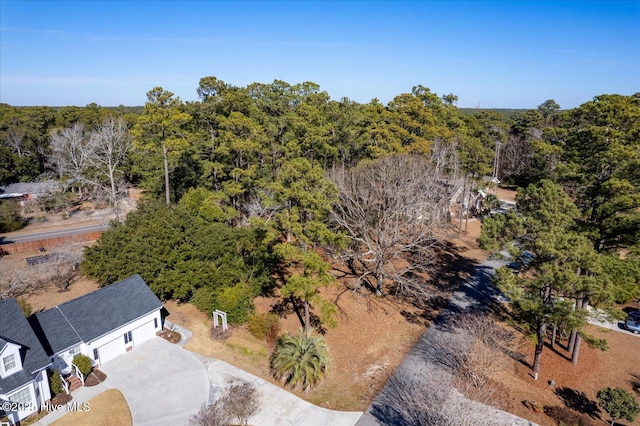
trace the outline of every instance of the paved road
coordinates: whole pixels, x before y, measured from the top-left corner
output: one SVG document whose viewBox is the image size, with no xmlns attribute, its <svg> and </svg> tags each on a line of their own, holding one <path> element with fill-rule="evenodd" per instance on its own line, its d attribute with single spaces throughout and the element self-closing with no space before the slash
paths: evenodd
<svg viewBox="0 0 640 426">
<path fill-rule="evenodd" d="M 22 231 L 18 231 L 7 234 L 0 234 L 0 241 L 3 243 L 13 243 L 35 241 L 51 238 L 56 238 L 71 235 L 103 231 L 109 228 L 109 224 L 98 223 L 96 224 L 73 226 L 34 232 Z"/>
<path fill-rule="evenodd" d="M 533 425 L 530 422 L 495 408 L 466 399 L 453 386 L 456 373 L 451 366 L 445 366 L 443 361 L 454 357 L 443 356 L 443 352 L 453 355 L 467 352 L 472 343 L 466 334 L 458 333 L 450 327 L 452 317 L 478 309 L 485 309 L 501 299 L 500 295 L 491 283 L 490 279 L 497 267 L 504 265 L 504 261 L 487 260 L 477 267 L 475 273 L 460 290 L 454 294 L 448 307 L 444 309 L 405 358 L 368 409 L 358 422 L 356 426 L 377 426 L 381 425 L 410 426 L 419 424 L 430 425 L 475 425 L 500 426 Z"/>
<path fill-rule="evenodd" d="M 612 320 L 608 319 L 603 313 L 594 312 L 590 316 L 586 318 L 589 323 L 603 328 L 608 329 L 619 332 L 624 333 L 631 336 L 640 337 L 640 335 L 627 330 L 624 324 L 624 321 Z M 594 309 L 589 309 L 592 311 Z"/>
</svg>

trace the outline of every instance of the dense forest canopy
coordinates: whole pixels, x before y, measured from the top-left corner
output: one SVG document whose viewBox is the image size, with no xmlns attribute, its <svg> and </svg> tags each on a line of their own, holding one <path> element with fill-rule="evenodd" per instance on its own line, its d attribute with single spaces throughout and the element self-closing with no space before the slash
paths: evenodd
<svg viewBox="0 0 640 426">
<path fill-rule="evenodd" d="M 330 322 L 332 308 L 319 296 L 321 288 L 335 283 L 323 254 L 348 263 L 355 278 L 380 294 L 392 288 L 401 296 L 424 297 L 425 278 L 441 234 L 443 205 L 480 187 L 484 176 L 497 177 L 502 183 L 526 187 L 550 180 L 558 184 L 575 205 L 570 230 L 589 240 L 595 253 L 636 252 L 640 235 L 640 95 L 601 95 L 573 110 L 564 110 L 552 99 L 531 110 L 458 110 L 454 94 L 439 96 L 420 84 L 384 105 L 375 99 L 365 105 L 347 99 L 333 100 L 313 82 L 290 84 L 280 80 L 237 87 L 213 77 L 202 77 L 196 90 L 200 101 L 185 103 L 165 88 L 153 87 L 147 94 L 148 101 L 142 108 L 106 108 L 93 104 L 82 107 L 16 107 L 0 104 L 0 185 L 51 178 L 62 181 L 66 190 L 96 198 L 115 206 L 129 185 L 144 188 L 147 200 L 124 224 L 116 225 L 88 252 L 84 269 L 104 284 L 140 272 L 158 295 L 193 301 L 205 310 L 224 305 L 241 322 L 252 306 L 238 302 L 272 290 L 277 281 L 286 296 L 323 311 L 321 317 Z M 381 231 L 393 220 L 398 231 L 410 228 L 420 233 L 393 239 Z M 402 257 L 409 267 L 401 270 L 388 258 Z M 405 194 L 400 215 L 392 195 Z M 492 224 L 496 237 L 507 235 L 502 225 Z M 358 208 L 369 213 L 364 223 L 356 221 Z M 601 268 L 624 270 L 612 260 Z M 407 183 L 419 178 L 423 186 L 411 187 Z M 430 196 L 416 195 L 427 190 Z"/>
</svg>

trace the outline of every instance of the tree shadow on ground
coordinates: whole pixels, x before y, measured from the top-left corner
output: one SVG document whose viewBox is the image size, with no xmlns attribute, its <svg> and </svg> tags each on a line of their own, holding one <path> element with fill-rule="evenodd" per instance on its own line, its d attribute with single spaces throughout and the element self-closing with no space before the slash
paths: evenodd
<svg viewBox="0 0 640 426">
<path fill-rule="evenodd" d="M 598 406 L 597 402 L 590 400 L 585 393 L 566 387 L 562 387 L 555 390 L 556 395 L 561 399 L 565 406 L 581 413 L 587 414 L 592 418 L 596 418 L 600 419 L 600 415 L 601 411 Z"/>
<path fill-rule="evenodd" d="M 453 244 L 445 241 L 440 244 L 436 249 L 436 257 L 434 264 L 432 280 L 432 284 L 441 291 L 452 292 L 460 288 L 473 273 L 478 265 L 478 263 L 463 256 L 460 249 Z"/>
<path fill-rule="evenodd" d="M 448 298 L 441 296 L 435 296 L 423 302 L 419 305 L 420 311 L 418 312 L 410 312 L 406 310 L 403 310 L 399 313 L 410 323 L 424 325 L 432 323 L 436 318 L 441 310 L 448 306 L 449 302 Z"/>
<path fill-rule="evenodd" d="M 295 313 L 300 323 L 302 328 L 304 328 L 304 302 L 298 298 L 291 297 L 280 300 L 280 301 L 272 306 L 270 312 L 275 314 L 282 318 L 294 313 Z M 313 307 L 312 306 L 309 314 L 310 326 L 317 332 L 323 336 L 327 330 L 321 322 L 320 317 L 312 311 Z"/>
<path fill-rule="evenodd" d="M 410 324 L 428 324 L 434 322 L 442 310 L 448 306 L 450 301 L 448 296 L 463 288 L 465 284 L 477 271 L 478 263 L 463 256 L 461 250 L 450 242 L 442 241 L 435 249 L 435 256 L 432 263 L 429 267 L 429 276 L 424 285 L 431 288 L 425 294 L 432 293 L 432 295 L 419 298 L 406 298 L 414 307 L 418 308 L 420 312 L 411 312 L 404 310 L 400 312 Z M 393 287 L 388 291 L 393 295 L 397 289 Z M 416 279 L 423 278 L 416 275 Z"/>
</svg>

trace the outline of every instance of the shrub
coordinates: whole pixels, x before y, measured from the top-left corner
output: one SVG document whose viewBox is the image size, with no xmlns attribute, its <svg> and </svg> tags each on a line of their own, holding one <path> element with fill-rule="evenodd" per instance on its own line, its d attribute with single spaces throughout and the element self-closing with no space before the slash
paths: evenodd
<svg viewBox="0 0 640 426">
<path fill-rule="evenodd" d="M 301 330 L 297 335 L 285 334 L 279 339 L 275 350 L 271 358 L 271 371 L 275 378 L 293 387 L 299 386 L 305 391 L 321 382 L 330 362 L 330 357 L 326 343 L 322 337 L 313 337 Z"/>
<path fill-rule="evenodd" d="M 233 385 L 225 391 L 219 399 L 214 402 L 203 405 L 197 414 L 191 417 L 188 421 L 190 426 L 223 426 L 236 425 L 230 420 L 237 419 L 241 425 L 246 426 L 250 417 L 260 410 L 260 399 L 259 394 L 255 386 L 249 383 L 242 381 L 238 384 Z"/>
<path fill-rule="evenodd" d="M 230 424 L 229 420 L 223 409 L 223 405 L 221 399 L 212 403 L 202 405 L 198 413 L 191 417 L 188 421 L 190 426 L 226 426 Z"/>
<path fill-rule="evenodd" d="M 612 419 L 612 426 L 616 419 L 621 419 L 623 418 L 631 422 L 634 420 L 640 411 L 640 406 L 632 394 L 621 388 L 617 388 L 613 389 L 608 387 L 598 391 L 597 396 L 600 405 L 609 415 Z"/>
<path fill-rule="evenodd" d="M 0 233 L 11 232 L 23 228 L 26 224 L 25 220 L 22 217 L 19 212 L 17 204 L 9 201 L 0 203 Z"/>
<path fill-rule="evenodd" d="M 608 350 L 608 344 L 607 340 L 594 337 L 583 332 L 581 334 L 583 339 L 590 347 L 604 351 Z"/>
<path fill-rule="evenodd" d="M 544 406 L 544 413 L 559 425 L 572 426 L 593 426 L 594 422 L 587 416 L 567 407 L 557 406 Z"/>
<path fill-rule="evenodd" d="M 194 305 L 200 310 L 210 315 L 214 309 L 215 301 L 215 294 L 213 290 L 209 287 L 203 286 L 194 291 L 192 296 L 189 301 Z"/>
<path fill-rule="evenodd" d="M 55 370 L 49 374 L 49 378 L 51 390 L 52 391 L 54 395 L 62 393 L 64 389 L 63 390 L 62 382 L 62 378 L 59 371 Z"/>
<path fill-rule="evenodd" d="M 247 426 L 249 418 L 258 412 L 260 408 L 260 399 L 259 394 L 255 386 L 247 382 L 233 385 L 227 390 L 225 395 L 221 398 L 223 405 L 223 410 L 227 418 L 237 419 L 242 426 Z"/>
<path fill-rule="evenodd" d="M 85 376 L 91 373 L 93 361 L 88 356 L 81 354 L 77 354 L 73 359 L 72 363 L 77 366 L 81 373 Z"/>
<path fill-rule="evenodd" d="M 252 290 L 248 284 L 240 283 L 232 287 L 223 288 L 215 295 L 215 307 L 227 313 L 229 323 L 236 324 L 246 323 L 252 310 L 252 303 L 253 297 Z"/>
<path fill-rule="evenodd" d="M 278 315 L 271 313 L 259 313 L 251 316 L 248 324 L 248 328 L 252 335 L 259 339 L 265 339 L 269 344 L 274 344 L 276 341 L 280 331 L 280 324 Z"/>
</svg>

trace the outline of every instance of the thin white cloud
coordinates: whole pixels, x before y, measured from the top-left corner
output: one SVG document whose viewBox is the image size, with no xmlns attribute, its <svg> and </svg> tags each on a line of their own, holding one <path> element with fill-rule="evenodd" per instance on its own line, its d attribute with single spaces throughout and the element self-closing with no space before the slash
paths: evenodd
<svg viewBox="0 0 640 426">
<path fill-rule="evenodd" d="M 182 37 L 160 36 L 138 36 L 106 35 L 74 32 L 52 29 L 19 28 L 9 27 L 0 27 L 0 32 L 39 34 L 51 36 L 57 36 L 69 40 L 80 40 L 98 42 L 152 43 L 202 44 L 227 45 L 245 45 L 257 47 L 277 46 L 288 47 L 302 47 L 311 48 L 357 46 L 353 43 L 335 42 L 319 42 L 309 41 L 252 39 L 239 37 Z M 377 48 L 382 47 L 382 45 L 374 44 L 368 47 Z"/>
<path fill-rule="evenodd" d="M 120 78 L 108 78 L 96 76 L 81 76 L 77 75 L 57 76 L 35 76 L 3 74 L 1 80 L 3 85 L 54 85 L 67 86 L 90 85 L 113 85 L 124 86 L 133 83 L 141 83 L 152 84 L 154 80 L 146 78 L 130 77 L 126 79 Z"/>
</svg>

